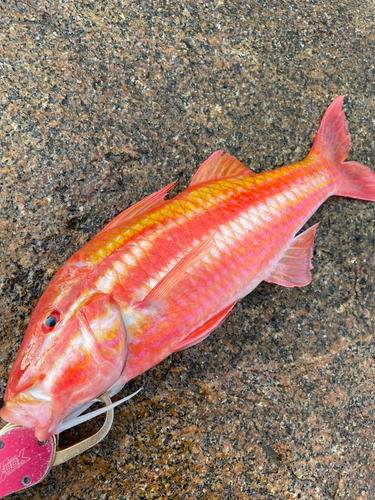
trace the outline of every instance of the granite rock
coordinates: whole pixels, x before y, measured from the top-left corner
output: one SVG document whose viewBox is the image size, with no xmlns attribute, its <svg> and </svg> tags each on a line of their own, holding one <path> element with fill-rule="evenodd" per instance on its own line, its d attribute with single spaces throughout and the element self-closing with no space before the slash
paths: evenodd
<svg viewBox="0 0 375 500">
<path fill-rule="evenodd" d="M 375 9 L 371 1 L 343 0 L 339 2 L 276 0 L 266 2 L 259 0 L 155 0 L 151 2 L 116 0 L 9 0 L 0 3 L 0 307 L 0 384 L 1 395 L 31 313 L 50 278 L 65 261 L 120 211 L 177 178 L 172 195 L 185 188 L 199 164 L 218 148 L 234 155 L 257 173 L 302 159 L 308 152 L 325 108 L 336 95 L 347 94 L 345 104 L 353 145 L 350 157 L 375 168 L 375 108 L 374 97 Z M 279 500 L 292 499 L 343 500 L 375 498 L 374 418 L 375 414 L 374 268 L 374 205 L 367 202 L 332 197 L 318 210 L 308 225 L 321 221 L 316 238 L 312 284 L 302 289 L 288 289 L 264 283 L 238 304 L 230 318 L 203 343 L 173 356 L 129 384 L 128 391 L 144 386 L 136 398 L 116 410 L 115 423 L 108 437 L 98 446 L 50 472 L 49 476 L 35 488 L 13 495 L 13 499 L 240 499 Z M 99 423 L 83 424 L 80 434 L 90 433 Z"/>
</svg>

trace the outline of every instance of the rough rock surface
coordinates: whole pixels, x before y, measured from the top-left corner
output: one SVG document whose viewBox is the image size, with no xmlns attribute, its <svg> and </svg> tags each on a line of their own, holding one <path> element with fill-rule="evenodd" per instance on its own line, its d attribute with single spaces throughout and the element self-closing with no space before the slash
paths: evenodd
<svg viewBox="0 0 375 500">
<path fill-rule="evenodd" d="M 347 93 L 346 110 L 353 141 L 351 157 L 375 169 L 375 103 L 374 98 L 375 8 L 371 0 L 311 1 L 170 0 L 136 1 L 116 0 L 8 0 L 0 3 L 0 261 L 1 395 L 31 313 L 48 281 L 61 264 L 114 216 L 133 203 L 177 178 L 175 193 L 185 188 L 198 165 L 216 149 L 224 149 L 258 173 L 304 158 L 311 145 L 323 112 L 334 96 Z M 288 289 L 264 283 L 238 304 L 227 322 L 201 344 L 173 356 L 129 384 L 129 392 L 143 385 L 143 391 L 132 401 L 116 410 L 115 425 L 106 440 L 90 451 L 53 470 L 39 486 L 12 497 L 16 499 L 237 499 L 282 500 L 295 498 L 325 500 L 375 499 L 374 413 L 375 409 L 374 273 L 375 263 L 374 203 L 332 197 L 319 210 L 308 225 L 321 221 L 316 238 L 312 284 L 302 289 Z M 99 424 L 84 424 L 82 433 L 86 433 Z"/>
</svg>

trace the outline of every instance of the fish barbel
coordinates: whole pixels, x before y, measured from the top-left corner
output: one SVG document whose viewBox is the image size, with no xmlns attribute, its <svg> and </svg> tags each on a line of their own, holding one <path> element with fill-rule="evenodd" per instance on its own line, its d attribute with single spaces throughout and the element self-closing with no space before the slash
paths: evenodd
<svg viewBox="0 0 375 500">
<path fill-rule="evenodd" d="M 298 231 L 329 196 L 336 195 L 375 201 L 375 174 L 368 168 L 354 161 L 344 162 L 351 146 L 342 106 L 344 95 L 336 98 L 326 111 L 309 155 L 301 162 L 256 175 L 234 158 L 218 150 L 202 164 L 185 191 L 166 202 L 164 197 L 173 184 L 151 195 L 119 215 L 64 264 L 50 282 L 33 313 L 8 381 L 1 416 L 5 421 L 36 429 L 36 438 L 43 440 L 77 422 L 76 416 L 105 391 L 115 392 L 131 379 L 151 368 L 172 353 L 200 342 L 225 320 L 236 302 L 250 292 L 263 280 L 290 287 L 307 285 L 311 280 L 311 261 L 316 225 L 296 237 Z"/>
</svg>

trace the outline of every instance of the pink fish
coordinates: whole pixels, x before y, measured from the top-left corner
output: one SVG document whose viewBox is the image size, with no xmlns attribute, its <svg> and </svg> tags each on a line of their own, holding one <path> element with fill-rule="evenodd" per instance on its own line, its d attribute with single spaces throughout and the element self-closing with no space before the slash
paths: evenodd
<svg viewBox="0 0 375 500">
<path fill-rule="evenodd" d="M 328 107 L 309 155 L 301 162 L 256 175 L 234 158 L 218 150 L 200 166 L 187 189 L 173 199 L 165 202 L 164 198 L 173 183 L 120 214 L 87 244 L 67 261 L 52 279 L 34 311 L 10 375 L 5 395 L 6 406 L 0 412 L 5 421 L 36 429 L 37 439 L 42 440 L 76 423 L 78 414 L 106 390 L 114 393 L 128 381 L 152 367 L 174 352 L 193 346 L 204 339 L 225 320 L 236 302 L 249 293 L 263 280 L 290 287 L 307 285 L 311 280 L 311 261 L 316 225 L 296 237 L 297 232 L 328 197 L 335 195 L 375 201 L 375 174 L 368 168 L 354 161 L 344 162 L 351 146 L 342 106 L 344 97 L 340 96 Z"/>
</svg>

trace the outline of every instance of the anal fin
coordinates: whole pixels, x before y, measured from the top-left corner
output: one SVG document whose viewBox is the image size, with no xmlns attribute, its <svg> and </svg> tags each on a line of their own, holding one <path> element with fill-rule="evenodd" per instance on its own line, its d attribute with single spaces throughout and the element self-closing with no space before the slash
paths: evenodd
<svg viewBox="0 0 375 500">
<path fill-rule="evenodd" d="M 311 260 L 313 251 L 314 238 L 318 223 L 313 226 L 294 238 L 290 246 L 280 260 L 276 268 L 265 281 L 281 285 L 287 287 L 301 287 L 310 283 L 312 278 L 310 271 L 312 268 Z"/>
<path fill-rule="evenodd" d="M 189 335 L 172 350 L 172 352 L 176 352 L 188 348 L 197 344 L 205 339 L 210 333 L 221 325 L 229 315 L 236 302 L 235 302 L 216 315 L 199 328 Z"/>
</svg>

